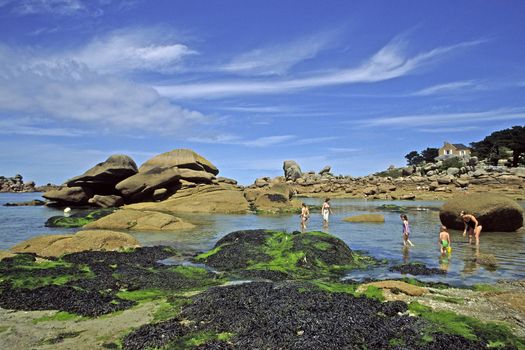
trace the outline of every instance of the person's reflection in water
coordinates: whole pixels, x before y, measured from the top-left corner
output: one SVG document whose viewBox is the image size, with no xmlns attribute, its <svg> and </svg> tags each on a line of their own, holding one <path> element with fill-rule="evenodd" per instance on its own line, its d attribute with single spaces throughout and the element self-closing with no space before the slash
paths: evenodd
<svg viewBox="0 0 525 350">
<path fill-rule="evenodd" d="M 446 254 L 441 254 L 439 258 L 439 268 L 444 271 L 447 271 L 448 273 L 449 267 L 450 257 L 449 255 L 445 253 Z"/>
<path fill-rule="evenodd" d="M 468 245 L 465 250 L 464 268 L 463 268 L 462 272 L 465 273 L 470 274 L 476 271 L 478 267 L 476 260 L 480 253 L 479 246 L 476 246 Z"/>
<path fill-rule="evenodd" d="M 405 264 L 409 263 L 410 258 L 409 253 L 410 251 L 409 246 L 403 246 L 403 263 Z"/>
</svg>

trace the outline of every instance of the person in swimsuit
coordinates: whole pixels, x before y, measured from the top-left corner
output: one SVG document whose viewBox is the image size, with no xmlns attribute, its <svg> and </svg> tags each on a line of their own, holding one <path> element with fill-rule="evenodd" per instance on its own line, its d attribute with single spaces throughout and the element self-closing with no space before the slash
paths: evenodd
<svg viewBox="0 0 525 350">
<path fill-rule="evenodd" d="M 408 219 L 407 215 L 403 214 L 401 214 L 400 217 L 403 223 L 403 240 L 404 246 L 410 245 L 408 246 L 414 246 L 412 242 L 409 240 L 410 230 Z"/>
<path fill-rule="evenodd" d="M 329 204 L 330 198 L 326 198 L 323 204 L 321 209 L 321 213 L 323 218 L 323 226 L 328 226 L 329 216 L 332 212 Z"/>
<path fill-rule="evenodd" d="M 306 204 L 304 203 L 302 203 L 301 214 L 301 227 L 303 230 L 306 229 L 306 225 L 307 221 L 309 218 L 309 210 Z"/>
<path fill-rule="evenodd" d="M 442 225 L 440 230 L 439 237 L 439 241 L 441 254 L 446 254 L 450 248 L 451 244 L 450 236 L 447 230 L 446 226 Z"/>
<path fill-rule="evenodd" d="M 478 221 L 475 217 L 474 215 L 465 213 L 464 211 L 461 211 L 460 215 L 464 223 L 465 227 L 463 232 L 463 236 L 465 236 L 468 232 L 469 240 L 469 244 L 472 244 L 472 236 L 475 236 L 476 244 L 477 245 L 479 245 L 479 238 L 482 228 Z"/>
</svg>

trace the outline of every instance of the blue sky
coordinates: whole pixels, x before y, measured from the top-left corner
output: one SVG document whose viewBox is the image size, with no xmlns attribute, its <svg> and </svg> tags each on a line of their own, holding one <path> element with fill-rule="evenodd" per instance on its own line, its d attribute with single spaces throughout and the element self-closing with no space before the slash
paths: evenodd
<svg viewBox="0 0 525 350">
<path fill-rule="evenodd" d="M 28 181 L 60 183 L 118 152 L 131 156 L 139 165 L 154 155 L 177 148 L 192 148 L 218 166 L 222 174 L 249 185 L 256 177 L 282 175 L 282 162 L 289 159 L 297 160 L 304 171 L 316 170 L 331 164 L 333 173 L 359 176 L 406 164 L 404 157 L 409 151 L 441 146 L 444 141 L 467 144 L 481 139 L 494 131 L 525 123 L 525 1 L 268 1 L 223 1 L 0 0 L 0 175 L 11 176 L 20 172 Z"/>
</svg>

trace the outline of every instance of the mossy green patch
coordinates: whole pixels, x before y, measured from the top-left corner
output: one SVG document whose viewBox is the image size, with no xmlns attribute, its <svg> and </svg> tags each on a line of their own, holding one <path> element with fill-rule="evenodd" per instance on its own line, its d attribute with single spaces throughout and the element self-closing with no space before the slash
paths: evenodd
<svg viewBox="0 0 525 350">
<path fill-rule="evenodd" d="M 207 259 L 209 257 L 216 254 L 221 250 L 222 246 L 218 246 L 212 249 L 207 252 L 202 253 L 198 255 L 194 258 L 194 260 L 199 261 L 203 261 Z"/>
<path fill-rule="evenodd" d="M 409 310 L 419 316 L 425 319 L 431 323 L 426 332 L 430 337 L 432 333 L 439 332 L 459 335 L 467 339 L 477 341 L 481 341 L 494 346 L 503 344 L 517 347 L 519 349 L 525 349 L 525 340 L 516 337 L 510 329 L 505 325 L 493 322 L 489 322 L 485 323 L 473 318 L 467 316 L 459 315 L 449 311 L 434 311 L 429 307 L 420 304 L 416 302 L 412 302 L 409 306 Z"/>
<path fill-rule="evenodd" d="M 366 290 L 358 295 L 363 295 L 369 298 L 375 299 L 379 301 L 383 301 L 385 300 L 382 289 L 379 288 L 374 286 L 368 286 Z"/>
<path fill-rule="evenodd" d="M 327 291 L 333 293 L 346 293 L 355 295 L 357 287 L 357 285 L 353 284 L 338 282 L 334 282 L 323 280 L 315 280 L 310 283 L 322 290 Z"/>
<path fill-rule="evenodd" d="M 83 317 L 78 315 L 63 311 L 59 311 L 50 316 L 44 316 L 33 320 L 32 323 L 37 324 L 42 322 L 55 321 L 63 321 L 80 320 L 85 318 Z"/>
<path fill-rule="evenodd" d="M 120 298 L 133 301 L 140 302 L 145 302 L 152 301 L 156 300 L 160 298 L 165 298 L 166 294 L 166 291 L 158 289 L 144 289 L 146 290 L 123 291 L 119 291 L 116 295 Z"/>
<path fill-rule="evenodd" d="M 478 292 L 497 292 L 502 291 L 498 288 L 493 286 L 494 285 L 484 284 L 476 284 L 472 286 L 471 289 Z"/>
<path fill-rule="evenodd" d="M 2 333 L 10 329 L 10 327 L 8 326 L 0 326 L 0 333 Z"/>
<path fill-rule="evenodd" d="M 455 297 L 441 296 L 437 295 L 432 297 L 434 298 L 432 299 L 436 300 L 454 304 L 464 304 L 464 300 L 460 298 Z"/>
<path fill-rule="evenodd" d="M 7 283 L 14 288 L 27 288 L 32 289 L 48 285 L 63 285 L 69 282 L 81 279 L 91 278 L 95 277 L 87 265 L 75 265 L 64 261 L 60 259 L 55 260 L 37 261 L 33 256 L 26 254 L 17 254 L 11 261 L 0 263 L 0 283 Z"/>
</svg>

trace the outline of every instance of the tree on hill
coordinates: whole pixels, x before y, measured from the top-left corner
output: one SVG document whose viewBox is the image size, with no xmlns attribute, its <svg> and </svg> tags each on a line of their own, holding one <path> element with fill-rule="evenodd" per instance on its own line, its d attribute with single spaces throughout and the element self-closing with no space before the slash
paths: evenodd
<svg viewBox="0 0 525 350">
<path fill-rule="evenodd" d="M 412 151 L 406 155 L 405 156 L 408 165 L 417 165 L 423 162 L 424 160 L 422 156 L 416 151 Z"/>
<path fill-rule="evenodd" d="M 424 161 L 428 163 L 433 162 L 436 157 L 438 157 L 439 153 L 439 149 L 437 148 L 431 148 L 429 147 L 422 151 L 421 150 L 421 155 Z"/>
<path fill-rule="evenodd" d="M 525 154 L 525 126 L 514 126 L 511 128 L 494 132 L 481 141 L 471 143 L 474 152 L 481 157 L 489 159 L 494 158 L 494 154 L 499 155 L 501 151 L 501 148 L 509 148 L 513 153 L 512 167 L 517 167 L 521 156 Z"/>
</svg>

